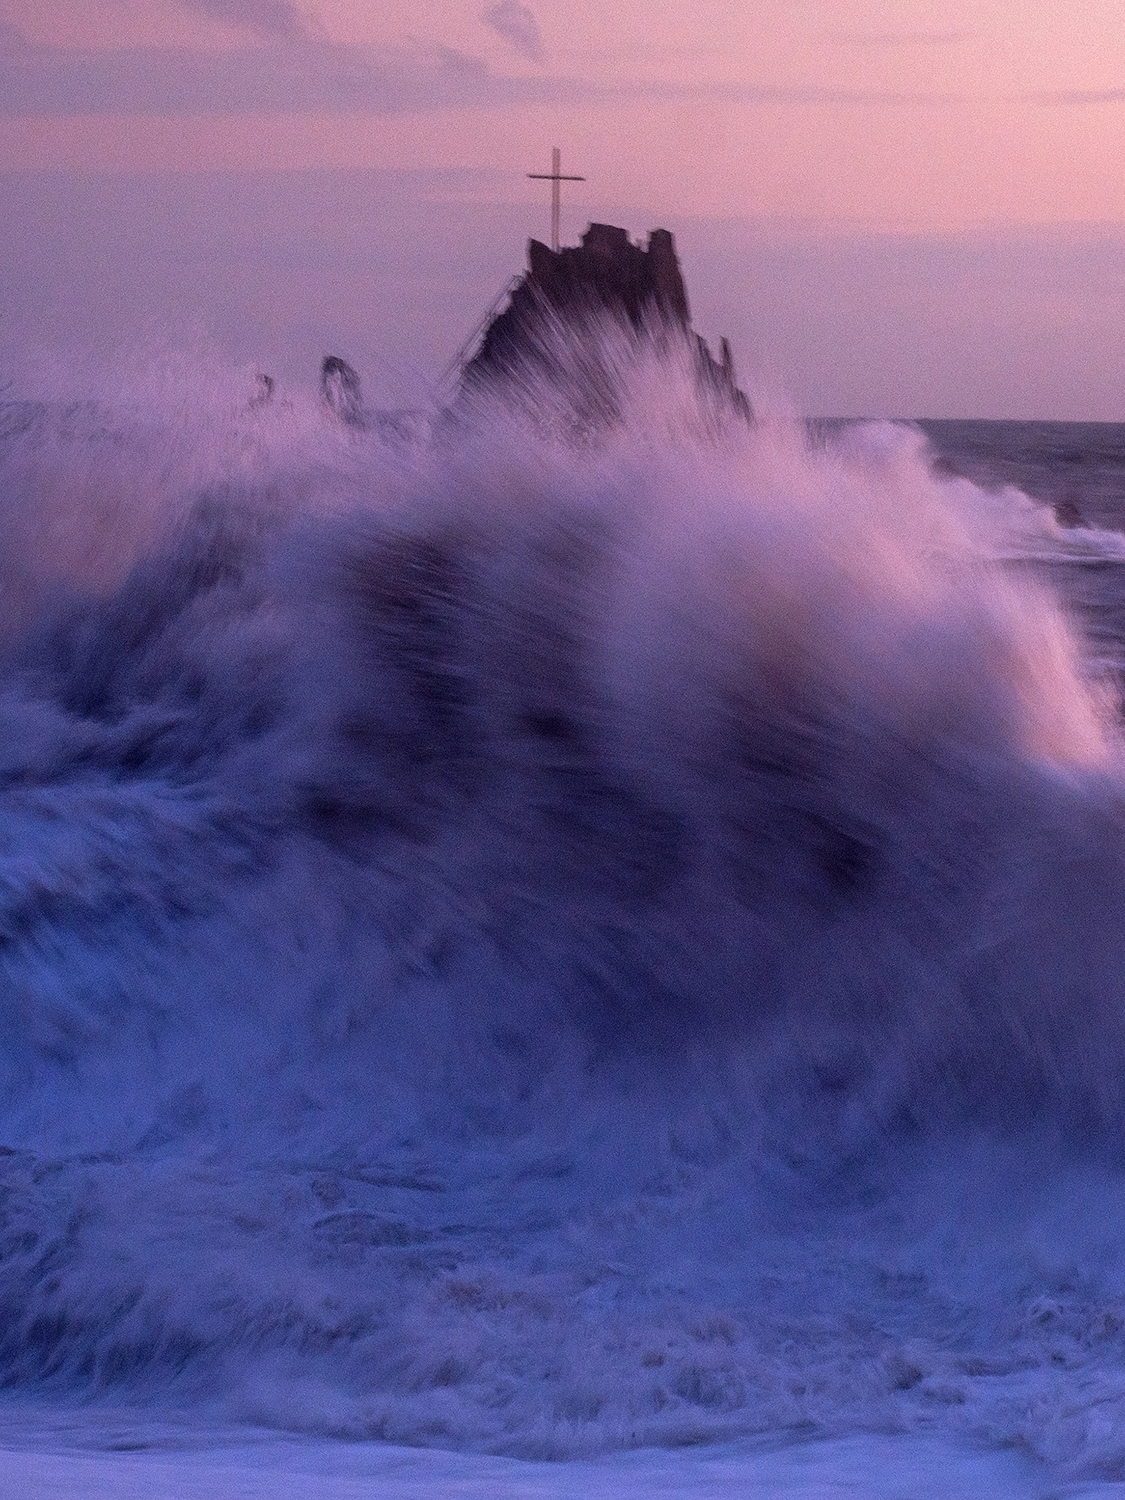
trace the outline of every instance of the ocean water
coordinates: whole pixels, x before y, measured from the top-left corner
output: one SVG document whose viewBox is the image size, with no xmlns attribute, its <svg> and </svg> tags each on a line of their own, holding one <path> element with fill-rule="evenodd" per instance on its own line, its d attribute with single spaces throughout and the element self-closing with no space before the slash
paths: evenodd
<svg viewBox="0 0 1125 1500">
<path fill-rule="evenodd" d="M 971 423 L 806 424 L 765 402 L 752 430 L 699 401 L 686 356 L 610 340 L 619 421 L 578 423 L 557 388 L 347 427 L 300 394 L 262 403 L 251 375 L 167 361 L 38 389 L 11 377 L 0 430 L 0 1495 L 1014 1495 L 1109 1494 L 1125 1481 L 1125 789 L 1120 688 L 1125 656 L 1125 428 Z"/>
</svg>

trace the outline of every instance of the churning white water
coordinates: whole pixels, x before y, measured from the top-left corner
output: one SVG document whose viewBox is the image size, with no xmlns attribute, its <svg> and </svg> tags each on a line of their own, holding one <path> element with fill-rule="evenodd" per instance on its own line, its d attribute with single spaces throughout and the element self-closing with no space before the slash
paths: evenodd
<svg viewBox="0 0 1125 1500">
<path fill-rule="evenodd" d="M 11 1433 L 176 1423 L 180 1434 L 275 1429 L 327 1471 L 371 1485 L 390 1451 L 299 1444 L 344 1437 L 495 1456 L 411 1458 L 435 1489 L 546 1458 L 518 1493 L 658 1492 L 634 1449 L 727 1444 L 682 1464 L 677 1494 L 768 1451 L 778 1495 L 817 1437 L 824 1474 L 895 1472 L 879 1444 L 963 1454 L 961 1493 L 1026 1493 L 1024 1465 L 1057 1484 L 1125 1477 L 1125 794 L 1112 649 L 1091 652 L 1033 564 L 1096 565 L 1116 591 L 1125 543 L 1115 531 L 1061 529 L 1046 506 L 934 471 L 915 429 L 868 425 L 814 438 L 783 413 L 748 428 L 700 402 L 685 357 L 610 341 L 620 420 L 577 423 L 556 389 L 461 403 L 454 414 L 341 429 L 310 404 L 252 403 L 252 387 L 183 370 L 79 401 L 11 399 L 0 411 L 0 1365 Z M 51 1457 L 13 1437 L 5 1463 L 49 1493 Z M 128 1471 L 101 1469 L 100 1492 L 127 1495 Z"/>
</svg>

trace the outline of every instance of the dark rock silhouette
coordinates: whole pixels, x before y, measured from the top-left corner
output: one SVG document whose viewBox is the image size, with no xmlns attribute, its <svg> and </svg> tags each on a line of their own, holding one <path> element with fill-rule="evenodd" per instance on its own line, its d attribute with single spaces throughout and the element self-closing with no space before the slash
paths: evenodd
<svg viewBox="0 0 1125 1500">
<path fill-rule="evenodd" d="M 717 362 L 704 339 L 692 331 L 687 293 L 671 233 L 663 228 L 651 231 L 646 248 L 632 242 L 623 227 L 591 223 L 579 246 L 553 251 L 534 239 L 528 243 L 529 269 L 511 292 L 509 303 L 486 327 L 476 353 L 462 368 L 462 387 L 525 381 L 529 375 L 542 374 L 555 386 L 576 375 L 572 363 L 560 356 L 558 330 L 571 331 L 578 346 L 588 337 L 592 356 L 597 335 L 609 321 L 656 340 L 687 340 L 701 391 L 748 421 L 753 418 L 749 400 L 736 384 L 730 345 L 723 338 Z M 591 360 L 582 371 L 588 389 L 585 415 L 612 415 L 611 375 Z"/>
<path fill-rule="evenodd" d="M 1052 504 L 1056 519 L 1059 526 L 1068 529 L 1085 528 L 1087 523 L 1078 505 L 1073 496 L 1067 495 L 1053 500 Z"/>
<path fill-rule="evenodd" d="M 963 471 L 950 459 L 944 456 L 938 456 L 931 462 L 931 472 L 936 476 L 942 478 L 957 478 L 964 477 Z"/>
<path fill-rule="evenodd" d="M 264 373 L 257 373 L 255 380 L 255 391 L 249 404 L 252 409 L 268 405 L 272 402 L 275 394 L 276 386 L 275 380 L 271 375 Z"/>
<path fill-rule="evenodd" d="M 321 367 L 321 395 L 326 405 L 335 418 L 346 426 L 361 429 L 367 426 L 367 422 L 363 402 L 360 378 L 354 368 L 339 356 L 329 355 L 324 358 Z"/>
</svg>

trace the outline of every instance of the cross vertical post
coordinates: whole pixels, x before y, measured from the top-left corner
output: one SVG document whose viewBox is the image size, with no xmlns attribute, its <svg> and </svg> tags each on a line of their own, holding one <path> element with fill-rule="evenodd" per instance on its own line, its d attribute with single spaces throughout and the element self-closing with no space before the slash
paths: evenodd
<svg viewBox="0 0 1125 1500">
<path fill-rule="evenodd" d="M 555 147 L 552 152 L 552 219 L 551 223 L 552 249 L 557 252 L 560 242 L 561 216 L 561 148 Z"/>
<path fill-rule="evenodd" d="M 552 187 L 551 212 L 551 250 L 557 253 L 559 249 L 561 218 L 561 190 L 560 185 L 562 181 L 585 181 L 585 177 L 563 174 L 561 170 L 561 150 L 557 146 L 552 149 L 552 169 L 550 173 L 530 173 L 526 175 L 531 179 L 551 181 Z"/>
</svg>

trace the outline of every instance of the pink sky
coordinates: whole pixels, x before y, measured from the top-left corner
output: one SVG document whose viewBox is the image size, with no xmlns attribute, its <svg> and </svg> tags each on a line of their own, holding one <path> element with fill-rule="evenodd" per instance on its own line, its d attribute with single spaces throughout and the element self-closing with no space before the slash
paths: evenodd
<svg viewBox="0 0 1125 1500">
<path fill-rule="evenodd" d="M 800 359 L 787 355 L 785 310 L 768 327 L 750 305 L 759 290 L 754 244 L 798 245 L 821 282 L 840 258 L 824 247 L 874 236 L 886 277 L 888 235 L 910 263 L 922 242 L 969 250 L 1009 239 L 1025 247 L 1008 293 L 957 277 L 920 290 L 932 333 L 930 360 L 974 344 L 967 306 L 993 319 L 1000 294 L 1011 359 L 990 357 L 989 414 L 1125 416 L 1125 387 L 1113 337 L 1124 322 L 1125 249 L 1119 281 L 1106 270 L 1091 288 L 1084 260 L 1090 243 L 1125 246 L 1125 29 L 1120 0 L 774 0 L 768 3 L 536 0 L 82 0 L 0 0 L 0 172 L 150 177 L 157 174 L 367 169 L 381 183 L 438 172 L 427 192 L 462 204 L 468 234 L 501 204 L 522 212 L 524 232 L 546 233 L 544 195 L 523 174 L 546 165 L 553 143 L 589 182 L 572 193 L 565 225 L 572 238 L 590 217 L 616 217 L 638 232 L 660 221 L 701 246 L 699 267 L 686 266 L 697 309 L 713 309 L 757 340 L 741 362 L 763 361 L 797 397 L 839 409 L 865 402 L 863 380 L 809 382 Z M 966 388 L 964 368 L 918 370 L 918 327 L 896 355 L 894 320 L 874 282 L 868 319 L 881 317 L 880 359 L 899 359 L 908 409 L 924 398 L 952 410 Z M 1061 326 L 1093 340 L 1079 385 L 1064 388 L 1033 367 L 1057 346 Z M 705 225 L 745 225 L 744 250 L 715 282 Z M 833 318 L 831 285 L 814 288 L 822 341 L 835 345 L 855 311 Z M 386 339 L 403 342 L 401 299 L 389 288 Z M 1049 242 L 1050 286 L 1037 284 L 1033 243 Z M 448 305 L 450 328 L 473 322 L 471 277 L 462 306 Z M 524 234 L 495 248 L 497 264 L 518 267 Z M 197 322 L 209 322 L 208 280 L 200 266 Z M 379 317 L 368 309 L 361 344 L 378 342 Z M 123 328 L 131 319 L 127 285 L 114 293 Z M 880 374 L 871 372 L 869 401 L 883 400 Z M 394 195 L 372 209 L 399 213 Z M 91 308 L 101 294 L 90 270 Z M 863 294 L 848 280 L 841 299 Z"/>
</svg>

